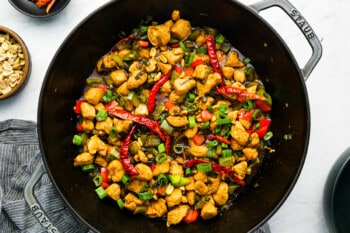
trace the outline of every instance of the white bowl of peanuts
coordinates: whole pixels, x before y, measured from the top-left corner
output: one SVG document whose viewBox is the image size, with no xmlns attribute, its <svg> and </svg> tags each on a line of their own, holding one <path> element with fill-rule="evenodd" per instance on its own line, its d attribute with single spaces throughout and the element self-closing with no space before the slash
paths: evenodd
<svg viewBox="0 0 350 233">
<path fill-rule="evenodd" d="M 29 53 L 25 44 L 21 38 L 14 32 L 10 29 L 0 25 L 0 100 L 7 98 L 11 96 L 21 89 L 21 88 L 26 81 L 30 73 L 30 58 Z"/>
</svg>

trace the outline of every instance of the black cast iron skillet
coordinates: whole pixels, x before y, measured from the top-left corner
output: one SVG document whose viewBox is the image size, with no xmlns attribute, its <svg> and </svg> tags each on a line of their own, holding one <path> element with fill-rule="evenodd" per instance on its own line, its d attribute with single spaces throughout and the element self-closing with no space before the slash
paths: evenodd
<svg viewBox="0 0 350 233">
<path fill-rule="evenodd" d="M 261 10 L 275 5 L 280 7 L 289 14 L 294 21 L 304 20 L 297 10 L 285 0 L 264 1 L 248 7 L 235 1 L 223 0 L 146 0 L 124 0 L 111 2 L 93 13 L 72 32 L 59 49 L 48 70 L 42 88 L 39 102 L 38 123 L 38 132 L 45 168 L 58 191 L 67 204 L 91 229 L 101 232 L 148 232 L 152 233 L 175 232 L 231 232 L 240 233 L 254 230 L 270 218 L 282 204 L 295 184 L 303 165 L 308 147 L 310 127 L 309 103 L 304 81 L 321 57 L 321 48 L 319 40 L 305 21 L 306 28 L 300 27 L 313 49 L 313 55 L 303 69 L 299 68 L 292 54 L 279 36 L 257 13 Z M 183 17 L 190 20 L 194 26 L 208 26 L 216 28 L 226 36 L 245 56 L 249 57 L 273 98 L 272 123 L 271 129 L 274 133 L 272 144 L 275 152 L 268 156 L 255 179 L 237 199 L 234 206 L 219 216 L 209 221 L 202 221 L 192 224 L 182 224 L 167 229 L 165 222 L 146 218 L 142 216 L 136 216 L 120 211 L 115 203 L 98 200 L 91 180 L 78 169 L 73 167 L 73 160 L 78 152 L 76 147 L 72 145 L 72 138 L 75 133 L 76 117 L 72 108 L 76 100 L 81 96 L 85 81 L 92 71 L 97 60 L 111 48 L 118 39 L 118 34 L 122 31 L 128 32 L 139 24 L 147 15 L 151 15 L 160 22 L 165 22 L 170 16 L 173 9 L 179 9 Z M 285 140 L 284 135 L 292 135 L 292 140 Z"/>
</svg>

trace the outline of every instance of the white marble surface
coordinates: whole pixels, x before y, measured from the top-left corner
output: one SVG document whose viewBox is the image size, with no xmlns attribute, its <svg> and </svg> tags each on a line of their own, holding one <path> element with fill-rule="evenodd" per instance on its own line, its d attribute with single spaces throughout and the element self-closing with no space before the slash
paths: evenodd
<svg viewBox="0 0 350 233">
<path fill-rule="evenodd" d="M 307 81 L 307 86 L 311 109 L 311 136 L 307 158 L 303 170 L 295 187 L 286 201 L 278 211 L 269 221 L 273 233 L 307 233 L 312 232 L 323 233 L 328 232 L 325 223 L 322 210 L 322 194 L 325 181 L 331 166 L 338 156 L 348 147 L 350 126 L 348 122 L 350 111 L 349 103 L 350 95 L 349 89 L 350 80 L 348 76 L 350 72 L 350 45 L 349 41 L 350 37 L 350 19 L 347 15 L 350 9 L 350 2 L 346 0 L 320 0 L 316 1 L 290 0 L 308 21 L 322 42 L 323 48 L 323 57 Z M 92 0 L 86 1 L 72 0 L 64 11 L 52 18 L 40 19 L 29 17 L 18 12 L 6 0 L 0 0 L 0 24 L 11 28 L 21 36 L 29 48 L 32 60 L 32 70 L 30 78 L 27 84 L 19 94 L 8 99 L 0 101 L 0 121 L 13 118 L 36 121 L 39 93 L 44 76 L 48 66 L 57 49 L 64 39 L 77 24 L 93 11 L 107 2 L 107 0 Z M 298 62 L 303 66 L 309 57 L 311 52 L 309 47 L 299 32 L 281 10 L 271 9 L 261 13 L 276 29 L 280 33 L 292 50 Z M 257 0 L 240 0 L 248 5 Z"/>
</svg>

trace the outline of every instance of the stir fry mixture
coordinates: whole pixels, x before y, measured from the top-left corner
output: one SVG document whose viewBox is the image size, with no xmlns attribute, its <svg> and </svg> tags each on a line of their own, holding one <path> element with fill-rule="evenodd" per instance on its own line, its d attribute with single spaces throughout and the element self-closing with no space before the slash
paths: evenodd
<svg viewBox="0 0 350 233">
<path fill-rule="evenodd" d="M 143 214 L 147 217 L 165 219 L 167 227 L 184 222 L 189 223 L 201 218 L 205 220 L 212 219 L 225 208 L 230 206 L 238 191 L 243 188 L 256 167 L 261 163 L 264 153 L 264 149 L 273 133 L 269 131 L 270 123 L 271 97 L 265 90 L 248 58 L 244 58 L 217 30 L 207 27 L 202 28 L 192 27 L 190 21 L 180 18 L 180 12 L 174 10 L 170 20 L 162 24 L 156 23 L 151 18 L 147 19 L 129 35 L 125 35 L 111 50 L 98 61 L 94 72 L 87 80 L 87 85 L 81 98 L 77 100 L 74 109 L 78 116 L 77 133 L 73 139 L 73 143 L 82 149 L 74 160 L 74 166 L 78 167 L 91 176 L 96 186 L 96 193 L 100 199 L 108 198 L 114 200 L 120 209 L 125 209 L 135 214 Z"/>
<path fill-rule="evenodd" d="M 46 10 L 45 8 L 46 13 L 49 13 L 54 4 L 55 4 L 56 0 L 28 0 L 34 2 L 37 6 L 37 7 L 41 8 L 45 6 L 46 6 Z"/>
</svg>

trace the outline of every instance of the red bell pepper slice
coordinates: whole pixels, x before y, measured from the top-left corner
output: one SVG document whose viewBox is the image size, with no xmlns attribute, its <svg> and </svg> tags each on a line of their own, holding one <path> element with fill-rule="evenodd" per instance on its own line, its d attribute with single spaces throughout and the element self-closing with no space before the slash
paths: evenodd
<svg viewBox="0 0 350 233">
<path fill-rule="evenodd" d="M 197 66 L 205 63 L 205 61 L 201 59 L 196 59 L 198 60 L 193 61 L 191 65 L 192 68 L 195 68 Z"/>
<path fill-rule="evenodd" d="M 196 134 L 195 136 L 194 134 L 193 141 L 194 143 L 199 146 L 203 144 L 205 142 L 205 138 L 204 136 L 200 134 Z"/>
<path fill-rule="evenodd" d="M 249 121 L 252 121 L 252 116 L 255 110 L 253 109 L 249 111 L 245 111 L 243 110 L 239 113 L 238 118 L 241 119 Z"/>
<path fill-rule="evenodd" d="M 76 128 L 78 132 L 83 132 L 84 130 L 82 124 L 77 124 L 77 127 Z"/>
<path fill-rule="evenodd" d="M 203 110 L 201 113 L 201 117 L 204 123 L 205 122 L 210 121 L 214 115 L 213 113 L 212 113 L 208 110 Z"/>
<path fill-rule="evenodd" d="M 199 210 L 198 209 L 190 208 L 186 215 L 183 219 L 184 222 L 186 223 L 190 223 L 195 222 L 198 218 L 199 214 Z"/>
<path fill-rule="evenodd" d="M 81 104 L 86 101 L 81 99 L 80 100 L 76 100 L 76 102 L 74 110 L 76 114 L 81 114 Z"/>
</svg>

